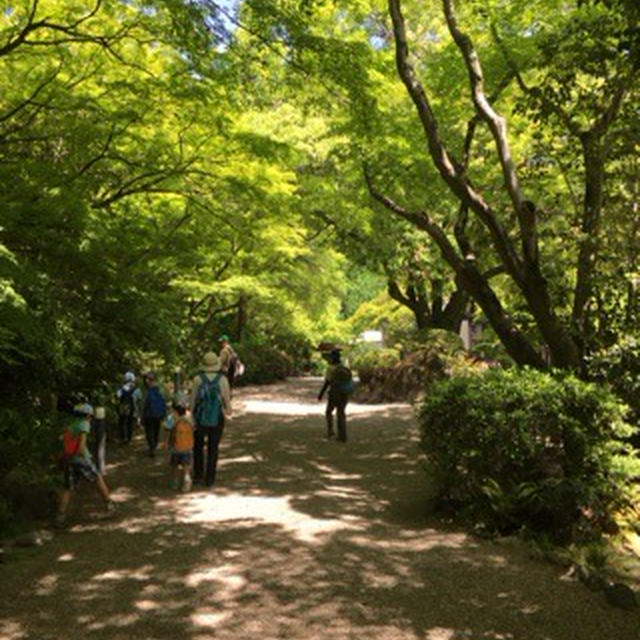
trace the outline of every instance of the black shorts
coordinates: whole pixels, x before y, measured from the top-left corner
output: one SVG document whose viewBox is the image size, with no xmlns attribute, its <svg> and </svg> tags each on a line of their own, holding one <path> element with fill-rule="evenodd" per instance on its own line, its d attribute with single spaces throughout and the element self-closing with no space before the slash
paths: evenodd
<svg viewBox="0 0 640 640">
<path fill-rule="evenodd" d="M 64 488 L 71 490 L 75 489 L 82 478 L 90 482 L 94 483 L 98 480 L 99 473 L 95 465 L 92 460 L 79 458 L 75 458 L 67 464 L 64 469 Z"/>
</svg>

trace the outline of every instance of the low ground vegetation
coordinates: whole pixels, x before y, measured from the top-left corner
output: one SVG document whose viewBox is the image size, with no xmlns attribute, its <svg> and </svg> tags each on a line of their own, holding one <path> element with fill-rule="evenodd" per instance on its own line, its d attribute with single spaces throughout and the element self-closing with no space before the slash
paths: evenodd
<svg viewBox="0 0 640 640">
<path fill-rule="evenodd" d="M 416 335 L 393 348 L 366 348 L 356 349 L 351 358 L 352 367 L 356 370 L 360 383 L 356 392 L 356 399 L 367 402 L 413 401 L 425 394 L 434 382 L 467 373 L 483 372 L 490 365 L 466 352 L 459 337 L 455 334 L 445 331 L 433 330 L 422 336 Z"/>
<path fill-rule="evenodd" d="M 418 413 L 428 470 L 437 486 L 438 505 L 502 535 L 525 530 L 563 544 L 591 541 L 615 529 L 614 515 L 631 504 L 632 479 L 640 473 L 638 454 L 627 441 L 635 430 L 625 419 L 627 409 L 607 388 L 582 381 L 570 375 L 544 373 L 525 369 L 495 369 L 479 375 L 456 377 L 433 384 Z"/>
</svg>

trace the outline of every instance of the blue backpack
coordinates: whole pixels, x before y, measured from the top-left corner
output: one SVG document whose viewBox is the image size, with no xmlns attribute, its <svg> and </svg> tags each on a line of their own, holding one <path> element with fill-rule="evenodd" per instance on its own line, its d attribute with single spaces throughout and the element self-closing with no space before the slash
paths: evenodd
<svg viewBox="0 0 640 640">
<path fill-rule="evenodd" d="M 342 393 L 349 394 L 354 390 L 353 376 L 351 370 L 345 365 L 341 363 L 338 363 L 335 369 L 333 379 L 331 384 L 331 388 Z"/>
<path fill-rule="evenodd" d="M 143 414 L 144 417 L 158 419 L 164 418 L 166 414 L 166 405 L 164 399 L 157 386 L 153 386 L 148 389 Z"/>
<path fill-rule="evenodd" d="M 221 374 L 218 373 L 211 381 L 203 372 L 199 374 L 201 382 L 197 392 L 197 396 L 194 411 L 195 422 L 198 427 L 215 427 L 219 425 L 222 412 L 222 403 L 220 395 L 219 379 Z"/>
</svg>

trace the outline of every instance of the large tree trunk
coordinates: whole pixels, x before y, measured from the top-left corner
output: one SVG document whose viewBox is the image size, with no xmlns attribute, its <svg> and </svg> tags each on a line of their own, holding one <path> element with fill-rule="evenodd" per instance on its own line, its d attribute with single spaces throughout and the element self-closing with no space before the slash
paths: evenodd
<svg viewBox="0 0 640 640">
<path fill-rule="evenodd" d="M 514 323 L 512 319 L 502 306 L 492 289 L 487 278 L 477 268 L 473 260 L 461 258 L 441 228 L 430 220 L 429 216 L 424 212 L 409 212 L 375 189 L 369 174 L 364 172 L 370 194 L 380 203 L 418 228 L 426 231 L 438 247 L 444 260 L 450 265 L 456 275 L 456 280 L 480 307 L 508 353 L 518 365 L 545 368 L 546 364 L 541 356 Z"/>
<path fill-rule="evenodd" d="M 395 280 L 389 279 L 387 285 L 387 290 L 390 297 L 412 311 L 418 330 L 436 328 L 458 333 L 464 316 L 469 297 L 467 293 L 459 288 L 452 293 L 445 304 L 443 293 L 443 284 L 441 280 L 431 280 L 431 304 L 425 290 L 425 283 L 419 283 L 415 282 L 407 286 L 404 293 Z"/>
<path fill-rule="evenodd" d="M 412 285 L 408 285 L 405 292 L 403 292 L 396 280 L 389 279 L 387 283 L 387 292 L 392 299 L 411 310 L 414 316 L 416 327 L 420 330 L 426 329 L 430 327 L 429 307 L 427 298 L 423 290 L 424 286 L 418 287 Z"/>
<path fill-rule="evenodd" d="M 509 196 L 518 226 L 521 245 L 520 254 L 492 208 L 466 177 L 465 162 L 457 162 L 440 138 L 439 127 L 428 98 L 409 61 L 405 27 L 399 0 L 389 0 L 389 11 L 392 18 L 396 49 L 396 62 L 399 75 L 415 105 L 432 159 L 443 180 L 466 209 L 472 211 L 488 231 L 493 247 L 505 270 L 520 290 L 535 321 L 541 336 L 550 353 L 552 366 L 582 370 L 583 358 L 583 339 L 586 329 L 586 310 L 591 293 L 596 254 L 597 230 L 601 209 L 603 170 L 602 158 L 596 144 L 613 120 L 625 93 L 625 78 L 620 78 L 609 106 L 591 131 L 593 135 L 584 136 L 587 190 L 585 196 L 584 232 L 587 236 L 581 247 L 572 327 L 556 315 L 547 283 L 540 270 L 535 205 L 524 198 L 507 137 L 506 120 L 494 110 L 484 91 L 483 71 L 472 41 L 458 26 L 452 0 L 442 0 L 449 30 L 463 56 L 468 72 L 473 101 L 478 115 L 487 125 L 494 139 L 496 158 L 501 168 L 506 192 Z M 539 362 L 539 357 L 533 357 L 531 362 L 526 362 L 536 351 L 522 335 L 514 336 L 517 331 L 486 281 L 479 274 L 467 274 L 460 279 L 466 289 L 485 312 L 489 321 L 509 352 L 518 352 L 517 361 L 532 364 Z M 453 266 L 453 261 L 443 253 L 443 257 Z"/>
<path fill-rule="evenodd" d="M 408 61 L 408 48 L 404 23 L 399 0 L 389 0 L 389 8 L 392 19 L 396 46 L 396 62 L 399 75 L 415 105 L 426 137 L 429 152 L 442 178 L 457 198 L 467 207 L 475 213 L 488 230 L 496 251 L 506 270 L 518 285 L 522 285 L 525 277 L 523 265 L 506 233 L 491 208 L 465 177 L 462 165 L 451 156 L 440 137 L 438 124 L 426 94 Z M 539 353 L 516 326 L 501 304 L 487 281 L 473 264 L 460 258 L 439 227 L 423 216 L 409 214 L 408 219 L 413 219 L 415 225 L 426 230 L 437 243 L 445 260 L 453 267 L 460 282 L 483 311 L 508 352 L 518 364 L 543 368 L 545 364 Z M 512 163 L 505 159 L 502 166 L 505 171 L 512 171 Z M 512 197 L 519 187 L 510 178 Z M 503 134 L 505 126 L 498 121 L 495 130 Z"/>
<path fill-rule="evenodd" d="M 585 186 L 582 221 L 581 226 L 581 239 L 577 263 L 577 273 L 572 318 L 577 336 L 586 336 L 588 331 L 588 306 L 592 296 L 593 284 L 593 277 L 598 251 L 598 238 L 603 200 L 604 160 L 601 148 L 601 141 L 591 132 L 586 132 L 581 135 L 585 176 Z"/>
</svg>

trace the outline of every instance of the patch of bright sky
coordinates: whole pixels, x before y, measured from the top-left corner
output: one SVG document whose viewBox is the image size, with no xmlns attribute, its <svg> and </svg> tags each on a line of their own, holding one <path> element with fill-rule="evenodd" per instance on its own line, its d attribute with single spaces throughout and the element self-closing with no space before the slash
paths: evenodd
<svg viewBox="0 0 640 640">
<path fill-rule="evenodd" d="M 214 4 L 222 11 L 219 11 L 218 17 L 226 31 L 232 33 L 236 30 L 237 25 L 234 19 L 236 15 L 240 0 L 219 0 Z"/>
</svg>

